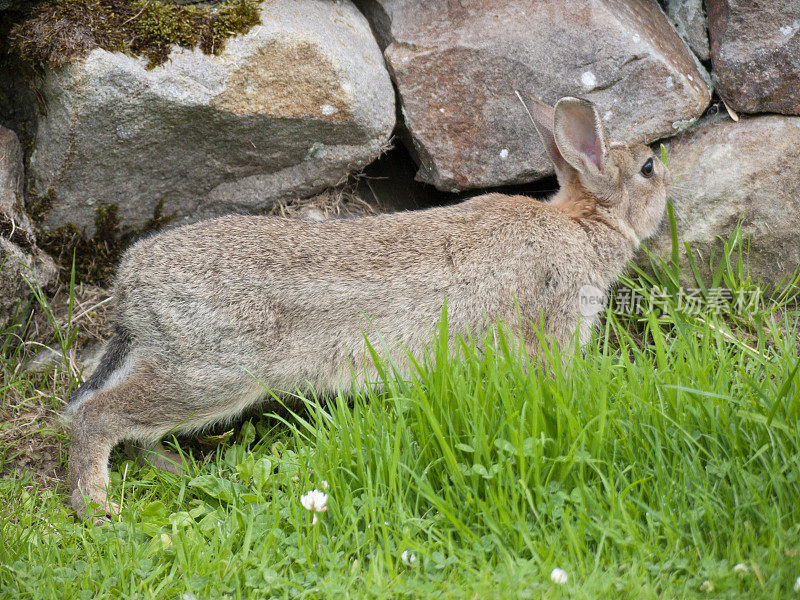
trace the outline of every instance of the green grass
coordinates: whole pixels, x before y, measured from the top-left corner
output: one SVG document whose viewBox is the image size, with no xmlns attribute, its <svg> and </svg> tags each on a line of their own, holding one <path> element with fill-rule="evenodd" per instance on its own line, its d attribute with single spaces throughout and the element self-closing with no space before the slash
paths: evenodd
<svg viewBox="0 0 800 600">
<path fill-rule="evenodd" d="M 674 305 L 636 316 L 605 315 L 604 326 L 584 353 L 571 350 L 567 361 L 553 348 L 545 371 L 519 354 L 500 328 L 478 348 L 471 340 L 449 353 L 444 320 L 427 356 L 418 357 L 411 380 L 398 378 L 389 364 L 381 374 L 382 391 L 367 390 L 319 403 L 303 398 L 301 409 L 246 421 L 216 452 L 191 454 L 190 473 L 180 477 L 136 465 L 118 456 L 112 462 L 112 497 L 124 503 L 121 521 L 99 528 L 76 522 L 64 503 L 63 490 L 40 489 L 21 477 L 0 481 L 0 596 L 94 598 L 410 597 L 481 598 L 790 598 L 800 571 L 800 389 L 796 316 L 789 301 L 794 282 L 756 307 L 745 307 L 741 314 L 691 315 Z M 735 239 L 723 249 L 719 283 L 737 291 L 753 289 L 742 262 L 734 260 L 742 241 Z M 635 272 L 625 282 L 647 297 L 653 285 L 669 287 L 678 264 L 653 261 L 655 270 Z M 315 526 L 299 499 L 306 491 L 325 488 L 329 505 Z M 557 566 L 570 575 L 566 585 L 553 585 L 549 573 Z M 23 382 L 6 364 L 4 389 Z M 416 564 L 408 567 L 401 558 L 403 551 L 415 554 Z"/>
</svg>

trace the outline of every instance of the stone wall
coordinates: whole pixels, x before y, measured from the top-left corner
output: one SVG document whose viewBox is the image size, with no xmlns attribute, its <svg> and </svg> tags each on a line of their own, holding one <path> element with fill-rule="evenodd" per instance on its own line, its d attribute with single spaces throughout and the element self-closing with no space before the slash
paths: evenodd
<svg viewBox="0 0 800 600">
<path fill-rule="evenodd" d="M 42 280 L 52 279 L 52 264 L 38 247 L 36 236 L 51 252 L 66 231 L 86 249 L 100 232 L 126 241 L 154 226 L 173 225 L 230 212 L 261 213 L 288 199 L 313 196 L 366 169 L 389 146 L 393 133 L 414 159 L 417 183 L 409 181 L 407 165 L 391 166 L 393 154 L 382 158 L 380 170 L 389 174 L 392 207 L 399 197 L 427 185 L 426 199 L 446 201 L 500 186 L 530 189 L 553 172 L 514 92 L 517 88 L 550 103 L 569 94 L 595 102 L 612 138 L 668 144 L 672 170 L 679 180 L 673 197 L 681 236 L 707 255 L 743 214 L 755 276 L 773 285 L 800 266 L 796 221 L 800 212 L 800 151 L 800 50 L 800 0 L 641 0 L 354 0 L 274 0 L 257 4 L 258 22 L 216 47 L 195 47 L 183 37 L 167 47 L 161 64 L 134 43 L 113 46 L 114 37 L 81 30 L 69 59 L 30 65 L 30 31 L 47 34 L 44 5 L 55 11 L 62 0 L 0 1 L 0 37 L 5 37 L 0 78 L 0 124 L 15 130 L 23 143 L 24 154 L 12 133 L 0 130 L 9 152 L 0 161 L 0 220 L 1 252 L 7 257 L 0 294 L 12 299 L 21 294 L 19 265 L 36 266 Z M 668 240 L 659 238 L 652 246 L 665 253 Z"/>
</svg>

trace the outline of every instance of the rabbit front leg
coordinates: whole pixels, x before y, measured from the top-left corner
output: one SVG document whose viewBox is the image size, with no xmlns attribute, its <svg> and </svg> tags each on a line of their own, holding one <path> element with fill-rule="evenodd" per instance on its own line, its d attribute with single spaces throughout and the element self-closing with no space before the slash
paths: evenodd
<svg viewBox="0 0 800 600">
<path fill-rule="evenodd" d="M 562 368 L 567 366 L 570 362 L 577 342 L 580 348 L 584 348 L 591 338 L 591 334 L 597 320 L 596 318 L 582 318 L 577 316 L 568 301 L 554 303 L 550 308 L 549 312 L 540 316 L 538 320 L 525 319 L 520 327 L 519 336 L 525 348 L 525 353 L 529 361 L 537 362 L 541 366 L 549 368 L 551 358 L 559 356 Z"/>
</svg>

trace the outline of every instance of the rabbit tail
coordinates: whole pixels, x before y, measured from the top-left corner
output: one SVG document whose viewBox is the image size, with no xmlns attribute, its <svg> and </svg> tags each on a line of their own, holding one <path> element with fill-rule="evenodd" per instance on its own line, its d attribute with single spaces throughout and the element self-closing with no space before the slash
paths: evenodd
<svg viewBox="0 0 800 600">
<path fill-rule="evenodd" d="M 124 329 L 118 326 L 114 335 L 109 342 L 97 367 L 90 377 L 71 395 L 63 412 L 62 416 L 68 420 L 81 404 L 99 390 L 108 388 L 124 379 L 130 370 L 130 362 L 129 358 L 132 342 L 130 334 Z"/>
</svg>

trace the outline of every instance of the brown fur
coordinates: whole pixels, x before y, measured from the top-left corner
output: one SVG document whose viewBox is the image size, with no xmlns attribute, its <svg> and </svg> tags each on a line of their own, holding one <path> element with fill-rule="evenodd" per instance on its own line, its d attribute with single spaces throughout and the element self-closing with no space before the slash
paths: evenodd
<svg viewBox="0 0 800 600">
<path fill-rule="evenodd" d="M 594 196 L 585 190 L 578 188 L 574 194 L 559 194 L 550 201 L 550 204 L 563 212 L 572 219 L 584 219 L 592 216 L 595 212 L 597 200 Z"/>
<path fill-rule="evenodd" d="M 192 432 L 234 416 L 267 396 L 262 384 L 272 390 L 290 392 L 312 388 L 321 395 L 350 387 L 354 375 L 358 386 L 375 379 L 375 368 L 365 355 L 364 335 L 403 369 L 405 349 L 418 356 L 432 337 L 446 297 L 452 335 L 470 332 L 479 337 L 498 318 L 513 328 L 533 356 L 537 350 L 534 328 L 518 321 L 518 314 L 539 324 L 561 345 L 568 345 L 576 333 L 581 344 L 589 341 L 595 318 L 579 318 L 578 289 L 587 284 L 606 290 L 633 256 L 640 240 L 654 233 L 664 211 L 666 170 L 657 160 L 652 180 L 638 175 L 642 163 L 653 154 L 646 146 L 607 147 L 593 106 L 568 98 L 553 108 L 534 105 L 547 119 L 533 118 L 544 139 L 563 135 L 562 146 L 547 145 L 563 188 L 548 204 L 525 197 L 488 194 L 451 206 L 418 211 L 312 223 L 277 217 L 229 216 L 170 230 L 136 244 L 122 259 L 116 280 L 117 326 L 122 333 L 92 386 L 80 389 L 69 405 L 73 433 L 69 467 L 73 506 L 82 514 L 85 496 L 113 511 L 106 496 L 108 451 L 121 439 L 136 439 L 152 445 L 170 431 Z M 602 156 L 585 157 L 569 144 L 598 143 Z M 559 117 L 564 111 L 571 117 L 560 132 Z M 599 163 L 601 169 L 583 164 L 589 159 Z"/>
</svg>

